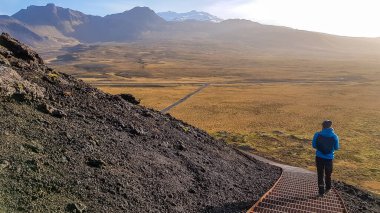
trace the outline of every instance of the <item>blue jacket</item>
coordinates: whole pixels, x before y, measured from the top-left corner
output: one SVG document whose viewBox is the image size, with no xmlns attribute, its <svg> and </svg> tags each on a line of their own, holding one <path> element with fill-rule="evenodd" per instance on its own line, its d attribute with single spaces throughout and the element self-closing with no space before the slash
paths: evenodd
<svg viewBox="0 0 380 213">
<path fill-rule="evenodd" d="M 333 148 L 333 152 L 330 154 L 324 154 L 321 152 L 317 150 L 316 152 L 316 156 L 321 158 L 328 159 L 334 159 L 334 151 L 339 149 L 340 147 L 339 143 L 339 139 L 337 135 L 334 132 L 333 128 L 332 128 L 323 129 L 323 130 L 319 132 L 316 132 L 313 138 L 312 144 L 313 148 L 317 149 L 316 148 L 316 142 L 318 135 L 321 135 L 327 137 L 333 137 L 335 141 L 334 147 Z"/>
</svg>

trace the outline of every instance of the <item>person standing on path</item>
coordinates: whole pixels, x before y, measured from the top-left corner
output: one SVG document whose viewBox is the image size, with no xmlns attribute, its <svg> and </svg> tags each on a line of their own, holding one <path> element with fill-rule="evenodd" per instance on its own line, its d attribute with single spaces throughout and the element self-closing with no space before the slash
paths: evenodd
<svg viewBox="0 0 380 213">
<path fill-rule="evenodd" d="M 316 148 L 316 163 L 318 178 L 319 196 L 323 196 L 326 193 L 331 189 L 331 177 L 333 170 L 333 166 L 334 152 L 339 149 L 340 145 L 339 144 L 339 138 L 335 133 L 332 127 L 332 121 L 327 120 L 322 123 L 322 131 L 316 132 L 313 138 L 312 145 L 315 150 Z"/>
</svg>

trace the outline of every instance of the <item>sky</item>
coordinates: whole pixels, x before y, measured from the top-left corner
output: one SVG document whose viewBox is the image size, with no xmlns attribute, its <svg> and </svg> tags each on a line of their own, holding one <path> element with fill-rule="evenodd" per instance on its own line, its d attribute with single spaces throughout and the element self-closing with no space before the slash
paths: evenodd
<svg viewBox="0 0 380 213">
<path fill-rule="evenodd" d="M 237 18 L 252 20 L 263 24 L 267 24 L 291 27 L 293 28 L 339 35 L 361 37 L 380 37 L 380 0 L 0 0 L 0 14 L 7 15 L 11 15 L 21 9 L 25 8 L 30 5 L 45 5 L 48 3 L 53 3 L 59 6 L 73 9 L 81 11 L 87 14 L 103 16 L 109 14 L 121 12 L 128 10 L 136 6 L 147 6 L 158 12 L 168 11 L 183 12 L 187 12 L 193 10 L 205 11 L 224 19 Z"/>
</svg>

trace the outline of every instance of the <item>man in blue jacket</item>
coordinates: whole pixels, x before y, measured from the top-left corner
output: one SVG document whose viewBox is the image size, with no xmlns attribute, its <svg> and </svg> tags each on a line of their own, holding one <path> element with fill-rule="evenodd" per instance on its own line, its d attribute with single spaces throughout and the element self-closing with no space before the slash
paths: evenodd
<svg viewBox="0 0 380 213">
<path fill-rule="evenodd" d="M 334 151 L 339 149 L 339 140 L 338 136 L 334 133 L 334 129 L 332 127 L 332 121 L 327 120 L 322 123 L 322 131 L 316 132 L 313 138 L 312 145 L 316 150 L 316 163 L 318 178 L 319 195 L 322 196 L 326 193 L 331 189 L 331 178 L 333 167 Z"/>
</svg>

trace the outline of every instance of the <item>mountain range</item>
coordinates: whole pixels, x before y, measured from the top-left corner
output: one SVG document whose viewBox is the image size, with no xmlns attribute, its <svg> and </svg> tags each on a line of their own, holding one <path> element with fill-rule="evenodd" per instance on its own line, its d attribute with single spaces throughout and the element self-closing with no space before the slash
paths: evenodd
<svg viewBox="0 0 380 213">
<path fill-rule="evenodd" d="M 207 13 L 192 11 L 184 14 L 171 12 L 157 14 L 148 7 L 137 7 L 127 11 L 102 17 L 84 14 L 84 13 L 66 8 L 59 7 L 53 4 L 49 4 L 45 6 L 30 6 L 11 16 L 0 16 L 0 31 L 8 33 L 22 41 L 35 46 L 42 45 L 46 46 L 51 45 L 74 45 L 80 43 L 111 42 L 125 42 L 147 40 L 153 40 L 160 41 L 164 40 L 179 41 L 189 40 L 203 42 L 218 42 L 222 44 L 231 44 L 265 52 L 280 51 L 290 54 L 295 51 L 299 54 L 315 54 L 329 52 L 336 54 L 378 54 L 380 47 L 380 39 L 344 37 L 277 26 L 265 25 L 250 21 L 237 19 L 223 21 Z"/>
<path fill-rule="evenodd" d="M 45 39 L 30 29 L 30 27 L 18 20 L 14 18 L 7 16 L 2 15 L 1 17 L 0 15 L 0 31 L 3 32 L 7 32 L 15 37 L 28 43 L 41 42 Z"/>
<path fill-rule="evenodd" d="M 160 27 L 166 21 L 161 18 L 153 11 L 145 7 L 137 7 L 131 10 L 116 14 L 108 15 L 104 17 L 89 15 L 84 14 L 84 13 L 66 8 L 59 7 L 53 4 L 48 4 L 45 6 L 30 6 L 26 9 L 23 9 L 11 16 L 0 16 L 0 29 L 25 42 L 31 44 L 39 44 L 41 41 L 60 44 L 70 44 L 82 42 L 124 41 L 128 41 L 137 39 L 146 31 L 153 30 Z M 29 32 L 26 36 L 24 32 Z"/>
</svg>

